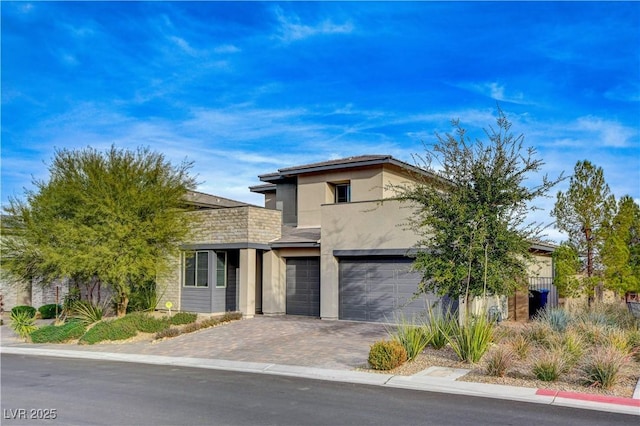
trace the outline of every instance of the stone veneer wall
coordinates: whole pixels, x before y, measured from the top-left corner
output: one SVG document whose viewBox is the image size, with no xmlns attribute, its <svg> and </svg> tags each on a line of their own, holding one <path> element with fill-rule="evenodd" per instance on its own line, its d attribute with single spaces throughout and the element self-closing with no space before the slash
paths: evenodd
<svg viewBox="0 0 640 426">
<path fill-rule="evenodd" d="M 195 216 L 192 234 L 186 244 L 267 244 L 271 241 L 280 237 L 281 233 L 281 215 L 280 211 L 251 206 L 242 206 L 242 207 L 202 210 L 186 213 Z M 158 293 L 161 297 L 158 308 L 164 309 L 166 301 L 170 300 L 176 310 L 180 309 L 181 266 L 179 256 L 174 256 L 169 259 L 169 268 L 158 275 Z"/>
</svg>

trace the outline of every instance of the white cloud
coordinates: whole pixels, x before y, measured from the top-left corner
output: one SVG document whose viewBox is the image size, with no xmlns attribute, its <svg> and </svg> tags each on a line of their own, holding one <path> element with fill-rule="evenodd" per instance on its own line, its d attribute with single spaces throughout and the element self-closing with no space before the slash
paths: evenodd
<svg viewBox="0 0 640 426">
<path fill-rule="evenodd" d="M 229 53 L 236 53 L 241 51 L 241 49 L 240 49 L 234 45 L 230 44 L 224 44 L 226 45 L 221 45 L 214 48 L 214 53 L 220 54 Z"/>
<path fill-rule="evenodd" d="M 608 147 L 624 147 L 629 146 L 633 143 L 633 139 L 638 139 L 638 130 L 626 127 L 616 121 L 603 119 L 599 117 L 589 116 L 577 118 L 575 125 L 575 129 L 590 132 L 597 138 L 591 142 Z"/>
<path fill-rule="evenodd" d="M 310 37 L 320 35 L 343 34 L 350 34 L 354 29 L 353 24 L 349 21 L 339 24 L 337 24 L 328 19 L 313 25 L 309 25 L 302 23 L 300 17 L 294 14 L 286 15 L 281 7 L 276 7 L 275 10 L 276 17 L 279 23 L 279 38 L 286 42 L 290 42 L 304 39 Z"/>
<path fill-rule="evenodd" d="M 524 94 L 521 92 L 507 92 L 505 85 L 495 82 L 485 82 L 483 83 L 462 83 L 452 84 L 456 87 L 463 89 L 486 96 L 497 101 L 500 101 L 526 105 L 532 102 L 525 100 Z"/>
</svg>

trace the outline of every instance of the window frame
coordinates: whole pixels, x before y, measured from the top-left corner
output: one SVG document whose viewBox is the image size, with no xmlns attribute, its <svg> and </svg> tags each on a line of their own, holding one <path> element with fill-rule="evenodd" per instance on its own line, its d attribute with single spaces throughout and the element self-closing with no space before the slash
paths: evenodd
<svg viewBox="0 0 640 426">
<path fill-rule="evenodd" d="M 339 204 L 350 203 L 351 201 L 351 183 L 349 182 L 345 182 L 347 183 L 342 183 L 334 184 L 334 202 L 335 204 Z M 346 188 L 345 200 L 341 202 L 339 198 L 340 194 L 340 189 L 342 188 Z"/>
<path fill-rule="evenodd" d="M 216 283 L 215 288 L 227 288 L 227 251 L 215 251 L 216 259 L 216 266 L 215 273 Z M 218 267 L 220 266 L 219 261 L 222 256 L 225 259 L 222 265 L 223 269 L 222 270 L 223 282 L 224 283 L 220 284 L 219 276 L 218 274 L 220 271 Z"/>
<path fill-rule="evenodd" d="M 183 287 L 192 288 L 209 288 L 210 278 L 210 266 L 211 260 L 210 251 L 202 250 L 193 250 L 189 251 L 183 251 L 183 265 L 182 269 Z M 206 276 L 206 285 L 198 285 L 199 279 L 198 281 L 200 267 L 199 269 L 198 265 L 199 261 L 197 260 L 200 258 L 199 254 L 206 254 L 207 263 Z M 188 264 L 188 256 L 193 255 L 194 259 L 193 276 L 193 284 L 187 284 Z"/>
</svg>

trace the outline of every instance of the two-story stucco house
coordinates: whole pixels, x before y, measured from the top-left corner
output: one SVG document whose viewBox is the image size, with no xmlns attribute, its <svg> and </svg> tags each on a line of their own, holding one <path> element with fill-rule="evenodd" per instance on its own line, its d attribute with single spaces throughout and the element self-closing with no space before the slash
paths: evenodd
<svg viewBox="0 0 640 426">
<path fill-rule="evenodd" d="M 174 259 L 174 267 L 157 281 L 166 301 L 170 299 L 178 310 L 214 313 L 237 309 L 249 318 L 257 313 L 302 315 L 333 319 L 368 321 L 392 320 L 400 312 L 410 315 L 424 310 L 428 304 L 437 299 L 432 295 L 411 300 L 421 277 L 410 270 L 412 260 L 407 256 L 417 241 L 416 234 L 404 226 L 412 210 L 394 199 L 390 185 L 414 181 L 416 174 L 431 178 L 425 171 L 387 155 L 367 155 L 280 169 L 276 172 L 258 176 L 263 183 L 249 188 L 252 192 L 264 195 L 264 208 L 204 194 L 195 194 L 193 201 L 200 209 L 190 213 L 199 217 L 192 242 L 185 245 L 180 259 Z M 552 277 L 551 248 L 537 245 L 535 250 L 539 265 L 532 265 L 532 275 Z"/>
</svg>

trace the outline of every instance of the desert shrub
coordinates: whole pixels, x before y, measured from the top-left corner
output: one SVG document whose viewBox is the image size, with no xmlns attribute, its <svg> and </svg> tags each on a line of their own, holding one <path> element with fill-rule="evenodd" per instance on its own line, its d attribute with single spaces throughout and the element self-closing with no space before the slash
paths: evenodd
<svg viewBox="0 0 640 426">
<path fill-rule="evenodd" d="M 461 326 L 458 322 L 453 322 L 451 334 L 446 338 L 460 360 L 470 363 L 477 363 L 488 349 L 493 340 L 494 327 L 494 323 L 490 321 L 483 315 L 475 317 L 468 316 Z"/>
<path fill-rule="evenodd" d="M 26 305 L 20 305 L 12 308 L 11 311 L 12 315 L 14 313 L 26 312 L 26 313 L 28 317 L 35 317 L 37 311 L 34 307 Z"/>
<path fill-rule="evenodd" d="M 629 360 L 628 355 L 610 347 L 599 347 L 590 355 L 585 363 L 582 367 L 583 377 L 584 384 L 591 387 L 599 387 L 604 389 L 608 389 L 617 383 L 620 371 Z"/>
<path fill-rule="evenodd" d="M 441 349 L 448 343 L 447 338 L 451 333 L 454 326 L 457 320 L 451 313 L 444 313 L 435 311 L 430 308 L 428 318 L 428 323 L 425 324 L 425 327 L 430 336 L 430 340 L 429 344 L 435 349 Z"/>
<path fill-rule="evenodd" d="M 46 305 L 42 305 L 42 306 L 38 308 L 38 312 L 40 312 L 41 318 L 44 319 L 51 319 L 56 318 L 56 313 L 60 314 L 62 311 L 62 306 L 55 304 L 48 304 Z"/>
<path fill-rule="evenodd" d="M 158 295 L 155 281 L 150 280 L 133 284 L 131 290 L 131 295 L 127 309 L 127 313 L 143 311 L 154 311 L 158 304 L 161 295 Z"/>
<path fill-rule="evenodd" d="M 146 313 L 140 312 L 134 312 L 123 317 L 115 321 L 118 321 L 130 324 L 138 331 L 146 333 L 156 333 L 165 329 L 169 328 L 170 324 L 168 319 L 164 318 L 156 318 Z"/>
<path fill-rule="evenodd" d="M 218 319 L 210 318 L 198 323 L 194 322 L 186 325 L 182 328 L 182 333 L 191 333 L 199 330 L 203 328 L 208 328 L 219 324 Z"/>
<path fill-rule="evenodd" d="M 531 346 L 531 342 L 527 336 L 522 334 L 517 334 L 509 340 L 509 345 L 514 354 L 521 360 L 525 360 L 529 353 Z"/>
<path fill-rule="evenodd" d="M 393 327 L 389 327 L 388 331 L 392 339 L 400 343 L 405 349 L 407 353 L 407 357 L 409 361 L 413 360 L 422 352 L 429 342 L 431 337 L 427 329 L 420 325 L 415 324 L 403 316 L 397 318 L 397 324 Z"/>
<path fill-rule="evenodd" d="M 512 368 L 515 363 L 515 355 L 512 350 L 503 346 L 497 346 L 496 348 L 488 353 L 486 357 L 486 362 L 485 371 L 489 376 L 503 377 L 510 368 Z"/>
<path fill-rule="evenodd" d="M 371 346 L 368 358 L 368 362 L 372 369 L 386 371 L 397 367 L 403 364 L 407 359 L 407 355 L 406 350 L 402 344 L 395 340 L 383 341 L 385 340 L 376 342 Z"/>
<path fill-rule="evenodd" d="M 99 322 L 85 333 L 79 340 L 79 344 L 94 344 L 103 341 L 108 341 L 125 340 L 137 335 L 137 330 L 134 324 L 130 322 L 119 319 L 115 320 L 107 320 Z"/>
<path fill-rule="evenodd" d="M 570 316 L 565 309 L 557 308 L 548 308 L 543 310 L 536 316 L 535 320 L 541 322 L 548 324 L 553 330 L 557 332 L 562 333 L 566 330 L 570 322 Z"/>
<path fill-rule="evenodd" d="M 88 301 L 76 300 L 70 304 L 69 317 L 77 319 L 86 325 L 89 325 L 102 320 L 104 309 L 103 305 L 96 305 Z"/>
<path fill-rule="evenodd" d="M 49 325 L 40 328 L 31 333 L 31 339 L 33 343 L 62 343 L 71 340 L 79 339 L 86 332 L 86 326 L 81 322 L 76 320 L 72 320 L 62 325 Z"/>
<path fill-rule="evenodd" d="M 170 323 L 174 325 L 180 325 L 187 324 L 195 322 L 197 318 L 197 314 L 196 313 L 184 312 L 178 312 L 170 318 Z"/>
<path fill-rule="evenodd" d="M 543 381 L 554 381 L 558 379 L 561 374 L 566 370 L 564 358 L 561 352 L 555 351 L 545 351 L 532 363 L 532 371 L 536 378 Z"/>
<path fill-rule="evenodd" d="M 586 344 L 581 335 L 574 331 L 568 330 L 562 338 L 561 344 L 559 348 L 562 352 L 565 363 L 565 367 L 569 369 L 576 365 L 579 362 L 586 350 Z"/>
<path fill-rule="evenodd" d="M 574 326 L 570 327 L 582 336 L 586 343 L 590 345 L 601 345 L 607 343 L 607 337 L 611 328 L 611 326 L 599 321 L 595 322 L 591 322 L 587 320 L 581 319 Z"/>
<path fill-rule="evenodd" d="M 630 330 L 628 336 L 628 340 L 630 348 L 630 352 L 634 359 L 638 362 L 640 362 L 640 329 L 633 329 L 635 330 Z"/>
<path fill-rule="evenodd" d="M 554 335 L 554 331 L 548 323 L 539 321 L 534 321 L 528 324 L 523 332 L 526 337 L 531 343 L 544 347 L 550 347 L 551 343 L 552 336 Z"/>
<path fill-rule="evenodd" d="M 178 336 L 182 334 L 181 330 L 177 328 L 172 327 L 160 331 L 155 334 L 154 339 L 158 339 L 174 337 Z"/>
<path fill-rule="evenodd" d="M 632 348 L 632 344 L 629 340 L 627 331 L 616 328 L 609 328 L 607 332 L 605 339 L 604 346 L 608 346 L 617 350 L 623 353 L 629 354 Z"/>
<path fill-rule="evenodd" d="M 26 339 L 31 333 L 37 329 L 35 322 L 35 308 L 33 311 L 25 309 L 15 310 L 13 308 L 10 314 L 11 321 L 10 325 L 13 331 L 21 337 L 21 338 Z"/>
<path fill-rule="evenodd" d="M 228 322 L 236 320 L 241 320 L 243 315 L 241 312 L 227 312 L 220 318 L 220 322 Z"/>
</svg>

